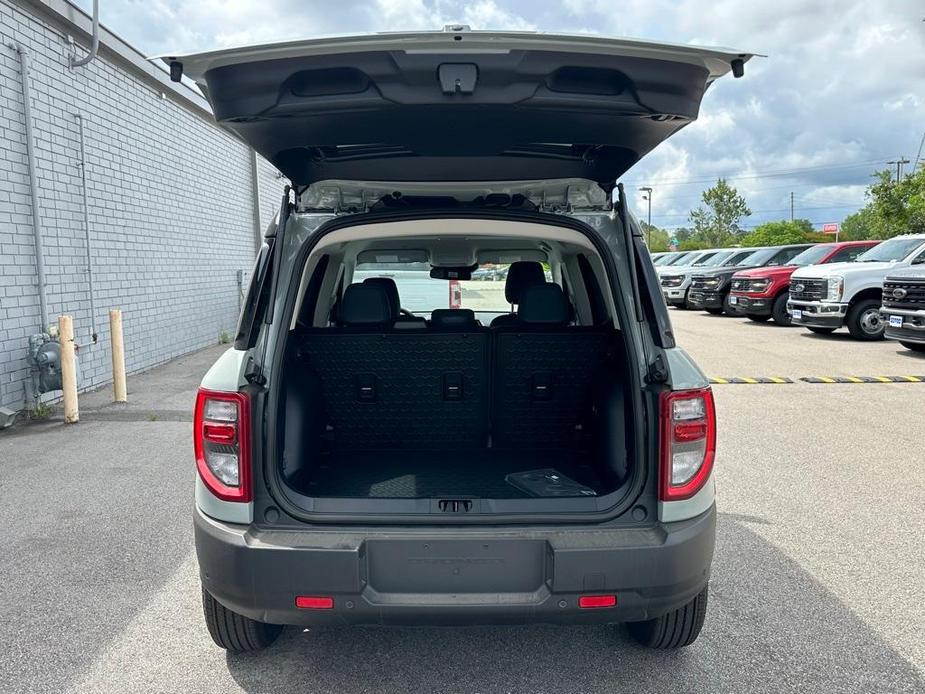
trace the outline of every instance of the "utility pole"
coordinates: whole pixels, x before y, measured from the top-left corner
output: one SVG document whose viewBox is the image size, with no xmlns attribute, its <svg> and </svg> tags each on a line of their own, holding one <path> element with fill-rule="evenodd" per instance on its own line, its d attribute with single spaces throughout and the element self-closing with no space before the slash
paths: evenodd
<svg viewBox="0 0 925 694">
<path fill-rule="evenodd" d="M 911 162 L 902 155 L 899 159 L 887 162 L 890 165 L 896 165 L 896 181 L 897 185 L 900 181 L 902 176 L 902 171 L 904 164 Z"/>
<path fill-rule="evenodd" d="M 794 192 L 790 191 L 790 221 L 793 222 L 794 220 Z"/>
<path fill-rule="evenodd" d="M 653 188 L 648 186 L 644 187 L 640 187 L 639 190 L 646 193 L 643 197 L 648 203 L 648 226 L 646 231 L 647 241 L 647 246 L 651 247 L 651 231 L 652 225 L 651 221 L 652 199 L 652 194 Z"/>
</svg>

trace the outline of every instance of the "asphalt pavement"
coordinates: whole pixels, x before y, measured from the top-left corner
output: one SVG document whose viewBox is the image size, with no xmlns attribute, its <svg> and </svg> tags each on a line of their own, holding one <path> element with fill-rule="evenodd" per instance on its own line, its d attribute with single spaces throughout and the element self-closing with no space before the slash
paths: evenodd
<svg viewBox="0 0 925 694">
<path fill-rule="evenodd" d="M 190 410 L 197 381 L 222 348 L 214 348 L 129 379 L 130 405 L 110 405 L 107 391 L 81 396 L 82 422 L 69 428 L 55 420 L 0 432 L 0 525 L 3 529 L 0 584 L 0 691 L 7 692 L 779 692 L 925 692 L 925 601 L 925 520 L 925 458 L 923 454 L 925 384 L 777 385 L 715 385 L 719 422 L 717 468 L 719 524 L 707 622 L 698 643 L 682 652 L 660 653 L 638 648 L 621 629 L 601 627 L 372 628 L 288 629 L 269 651 L 253 655 L 228 655 L 213 645 L 202 622 L 191 525 L 192 481 Z M 860 344 L 842 337 L 819 338 L 799 330 L 676 311 L 672 313 L 678 339 L 710 376 L 925 374 L 925 359 L 890 343 Z"/>
</svg>

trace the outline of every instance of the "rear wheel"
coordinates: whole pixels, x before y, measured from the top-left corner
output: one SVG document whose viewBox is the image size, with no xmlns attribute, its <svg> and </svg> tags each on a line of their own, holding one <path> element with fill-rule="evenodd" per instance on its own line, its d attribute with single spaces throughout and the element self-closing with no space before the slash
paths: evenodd
<svg viewBox="0 0 925 694">
<path fill-rule="evenodd" d="M 787 309 L 787 303 L 789 299 L 789 292 L 785 292 L 776 298 L 772 306 L 772 315 L 775 323 L 782 326 L 789 326 L 792 324 L 790 312 Z"/>
<path fill-rule="evenodd" d="M 925 352 L 925 344 L 921 343 L 916 343 L 904 341 L 900 341 L 900 344 L 907 349 L 918 352 Z"/>
<path fill-rule="evenodd" d="M 649 648 L 669 650 L 685 647 L 693 643 L 699 635 L 705 620 L 708 597 L 708 586 L 692 600 L 682 607 L 657 618 L 640 622 L 633 622 L 626 624 L 630 633 L 640 644 Z"/>
<path fill-rule="evenodd" d="M 833 333 L 836 329 L 835 328 L 821 327 L 805 326 L 812 332 L 818 334 L 829 334 Z"/>
<path fill-rule="evenodd" d="M 264 623 L 240 615 L 223 606 L 203 588 L 202 595 L 204 617 L 210 634 L 214 642 L 220 647 L 233 652 L 243 652 L 261 650 L 272 644 L 280 634 L 283 626 Z"/>
<path fill-rule="evenodd" d="M 746 317 L 750 320 L 754 322 L 763 323 L 769 320 L 772 317 L 769 315 L 747 314 L 746 313 Z"/>
<path fill-rule="evenodd" d="M 850 333 L 856 339 L 866 341 L 882 340 L 885 326 L 880 315 L 880 301 L 872 299 L 859 301 L 850 308 L 846 317 L 846 323 Z"/>
</svg>

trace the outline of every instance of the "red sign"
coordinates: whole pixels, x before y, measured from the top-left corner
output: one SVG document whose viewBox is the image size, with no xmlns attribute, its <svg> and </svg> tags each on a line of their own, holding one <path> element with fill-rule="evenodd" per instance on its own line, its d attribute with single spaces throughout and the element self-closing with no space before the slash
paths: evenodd
<svg viewBox="0 0 925 694">
<path fill-rule="evenodd" d="M 822 229 L 822 233 L 829 234 L 837 234 L 839 231 L 839 223 L 825 223 Z"/>
</svg>

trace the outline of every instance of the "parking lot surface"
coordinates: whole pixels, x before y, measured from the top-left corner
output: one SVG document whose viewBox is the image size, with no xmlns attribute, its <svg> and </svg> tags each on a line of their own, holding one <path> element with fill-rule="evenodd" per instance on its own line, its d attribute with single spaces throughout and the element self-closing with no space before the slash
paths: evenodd
<svg viewBox="0 0 925 694">
<path fill-rule="evenodd" d="M 533 627 L 287 630 L 273 648 L 259 655 L 227 655 L 213 645 L 202 622 L 191 522 L 193 472 L 189 412 L 198 379 L 219 352 L 216 347 L 131 379 L 129 406 L 107 406 L 108 392 L 82 396 L 82 423 L 68 428 L 55 420 L 0 433 L 0 523 L 4 529 L 0 587 L 0 691 L 156 692 L 412 692 L 924 692 L 925 526 L 925 457 L 922 453 L 925 384 L 777 385 L 715 385 L 720 422 L 716 469 L 720 515 L 707 623 L 697 644 L 680 653 L 656 653 L 635 646 L 622 630 L 599 627 Z M 828 337 L 736 319 L 673 311 L 677 338 L 710 376 L 924 375 L 925 359 L 891 343 L 859 343 L 839 334 Z"/>
</svg>

